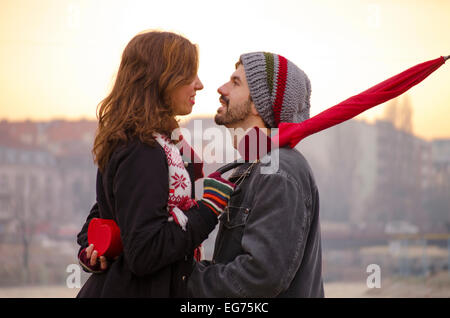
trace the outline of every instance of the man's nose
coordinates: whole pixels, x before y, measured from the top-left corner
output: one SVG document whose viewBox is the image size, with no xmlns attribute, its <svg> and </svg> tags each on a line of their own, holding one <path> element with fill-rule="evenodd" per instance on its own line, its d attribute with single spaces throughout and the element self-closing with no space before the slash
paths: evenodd
<svg viewBox="0 0 450 318">
<path fill-rule="evenodd" d="M 226 97 L 227 93 L 226 86 L 225 84 L 221 86 L 220 86 L 217 91 L 220 95 L 225 95 Z"/>
</svg>

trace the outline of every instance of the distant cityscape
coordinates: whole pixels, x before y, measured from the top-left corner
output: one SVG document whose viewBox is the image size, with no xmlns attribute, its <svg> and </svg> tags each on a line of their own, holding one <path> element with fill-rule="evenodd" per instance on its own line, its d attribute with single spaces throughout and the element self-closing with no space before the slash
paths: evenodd
<svg viewBox="0 0 450 318">
<path fill-rule="evenodd" d="M 427 141 L 414 135 L 409 128 L 403 129 L 387 117 L 370 124 L 364 121 L 352 120 L 307 138 L 297 146 L 310 163 L 319 188 L 323 246 L 325 251 L 344 248 L 388 244 L 392 235 L 430 233 L 450 233 L 450 139 L 439 139 Z M 95 187 L 96 171 L 91 152 L 97 122 L 88 120 L 72 121 L 57 120 L 48 122 L 10 122 L 0 120 L 0 249 L 2 261 L 0 267 L 0 285 L 14 284 L 17 280 L 29 282 L 47 281 L 63 279 L 64 271 L 54 277 L 38 263 L 41 246 L 55 246 L 66 263 L 76 263 L 76 236 L 95 200 Z M 3 259 L 3 249 L 10 253 L 8 246 L 19 246 L 21 252 L 14 254 L 20 260 L 21 266 Z M 212 117 L 195 118 L 183 123 L 184 128 L 192 128 L 194 119 L 202 120 L 203 128 L 215 126 Z M 220 164 L 205 165 L 205 174 L 216 169 Z M 330 270 L 333 262 L 330 257 L 325 257 L 324 267 Z M 206 244 L 211 256 L 214 236 Z M 201 191 L 201 184 L 197 182 L 197 196 Z"/>
</svg>

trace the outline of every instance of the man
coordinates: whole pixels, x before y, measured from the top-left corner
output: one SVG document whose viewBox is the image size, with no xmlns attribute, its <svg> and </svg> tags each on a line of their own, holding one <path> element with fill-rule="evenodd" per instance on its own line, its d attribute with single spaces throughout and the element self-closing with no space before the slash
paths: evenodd
<svg viewBox="0 0 450 318">
<path fill-rule="evenodd" d="M 319 196 L 312 172 L 305 158 L 296 149 L 282 148 L 273 150 L 269 157 L 278 159 L 278 169 L 272 173 L 262 173 L 262 169 L 269 164 L 266 160 L 247 162 L 235 170 L 229 179 L 236 187 L 225 212 L 220 217 L 220 226 L 215 245 L 213 260 L 197 263 L 188 282 L 189 294 L 194 297 L 324 297 L 321 269 L 321 244 L 319 218 Z M 239 128 L 247 130 L 253 127 L 264 128 L 277 128 L 280 122 L 300 122 L 309 118 L 310 82 L 306 74 L 291 62 L 279 55 L 270 53 L 257 52 L 242 55 L 229 81 L 218 89 L 222 106 L 217 111 L 215 123 L 231 128 Z"/>
</svg>

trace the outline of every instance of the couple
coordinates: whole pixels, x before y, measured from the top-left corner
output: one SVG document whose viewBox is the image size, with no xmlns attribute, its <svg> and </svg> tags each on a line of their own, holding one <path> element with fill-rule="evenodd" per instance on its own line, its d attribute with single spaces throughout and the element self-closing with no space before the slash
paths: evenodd
<svg viewBox="0 0 450 318">
<path fill-rule="evenodd" d="M 97 199 L 78 237 L 80 264 L 92 274 L 80 291 L 77 297 L 323 297 L 320 227 L 319 222 L 319 196 L 312 172 L 305 158 L 296 149 L 284 148 L 273 150 L 279 160 L 277 172 L 269 174 L 262 173 L 263 160 L 248 161 L 235 169 L 227 181 L 217 171 L 203 179 L 204 191 L 201 199 L 194 200 L 194 180 L 203 177 L 200 163 L 184 164 L 176 141 L 171 140 L 171 134 L 178 126 L 175 116 L 191 114 L 197 91 L 204 87 L 197 75 L 198 65 L 198 48 L 183 37 L 174 33 L 152 31 L 136 35 L 125 48 L 115 83 L 111 92 L 100 104 L 98 112 L 99 123 L 93 150 L 95 161 L 98 166 L 97 183 Z M 229 80 L 218 89 L 221 105 L 215 117 L 216 123 L 231 128 L 276 128 L 280 122 L 299 122 L 309 118 L 310 83 L 307 75 L 291 62 L 278 54 L 258 52 L 241 55 Z M 113 260 L 98 256 L 95 246 L 88 246 L 87 231 L 90 220 L 95 217 L 113 219 L 120 227 L 123 252 Z M 212 261 L 199 260 L 200 246 L 219 221 L 220 225 Z"/>
</svg>

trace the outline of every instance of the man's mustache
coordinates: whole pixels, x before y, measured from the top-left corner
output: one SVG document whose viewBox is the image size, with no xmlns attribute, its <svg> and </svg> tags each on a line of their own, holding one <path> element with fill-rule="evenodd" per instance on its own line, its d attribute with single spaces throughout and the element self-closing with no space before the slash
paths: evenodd
<svg viewBox="0 0 450 318">
<path fill-rule="evenodd" d="M 229 102 L 229 100 L 226 96 L 222 95 L 221 95 L 219 99 L 220 102 L 225 103 L 228 108 Z"/>
</svg>

